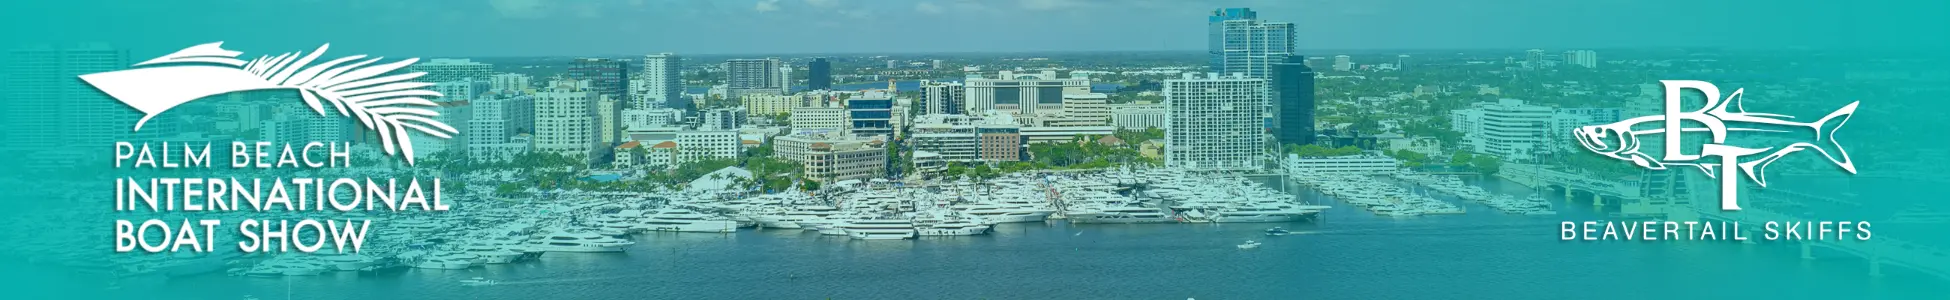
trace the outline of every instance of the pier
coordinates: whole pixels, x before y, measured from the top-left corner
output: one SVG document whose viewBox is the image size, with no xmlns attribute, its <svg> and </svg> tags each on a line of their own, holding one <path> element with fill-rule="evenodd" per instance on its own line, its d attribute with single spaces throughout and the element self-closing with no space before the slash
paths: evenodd
<svg viewBox="0 0 1950 300">
<path fill-rule="evenodd" d="M 1497 176 L 1532 188 L 1547 188 L 1554 192 L 1561 191 L 1568 202 L 1588 198 L 1593 205 L 1601 207 L 1617 204 L 1623 214 L 1631 215 L 1661 213 L 1665 208 L 1641 201 L 1643 197 L 1636 180 L 1609 180 L 1591 175 L 1567 172 L 1550 168 L 1542 165 L 1510 164 L 1502 167 Z"/>
</svg>

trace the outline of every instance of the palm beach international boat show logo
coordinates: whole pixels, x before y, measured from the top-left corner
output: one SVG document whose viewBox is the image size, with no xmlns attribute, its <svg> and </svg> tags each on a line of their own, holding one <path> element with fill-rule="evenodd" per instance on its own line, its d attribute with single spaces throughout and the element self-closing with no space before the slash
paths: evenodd
<svg viewBox="0 0 1950 300">
<path fill-rule="evenodd" d="M 1858 172 L 1846 151 L 1835 137 L 1836 132 L 1853 114 L 1860 101 L 1852 102 L 1813 122 L 1792 122 L 1793 116 L 1746 112 L 1741 103 L 1744 89 L 1738 89 L 1723 99 L 1716 85 L 1704 81 L 1684 80 L 1664 80 L 1664 114 L 1632 118 L 1610 124 L 1579 127 L 1573 131 L 1574 138 L 1590 151 L 1616 159 L 1627 161 L 1646 169 L 1659 170 L 1675 165 L 1696 167 L 1707 175 L 1720 180 L 1722 211 L 1741 210 L 1737 202 L 1738 175 L 1742 174 L 1763 188 L 1767 185 L 1765 170 L 1768 165 L 1789 154 L 1805 150 L 1813 150 L 1850 174 Z M 1682 92 L 1688 89 L 1696 90 L 1705 96 L 1702 108 L 1690 111 L 1682 110 Z M 1657 156 L 1644 153 L 1639 139 L 1640 135 L 1662 135 L 1663 147 Z M 1686 146 L 1699 146 L 1692 154 L 1684 151 Z M 1736 132 L 1742 139 L 1730 140 Z M 1781 135 L 1774 138 L 1764 138 L 1769 135 Z"/>
<path fill-rule="evenodd" d="M 325 43 L 309 54 L 299 52 L 260 57 L 248 62 L 237 59 L 241 52 L 221 49 L 222 41 L 189 47 L 168 55 L 135 64 L 133 69 L 80 75 L 81 79 L 119 101 L 145 114 L 132 129 L 138 132 L 144 123 L 161 113 L 184 103 L 205 97 L 243 91 L 278 89 L 295 89 L 306 105 L 321 115 L 329 114 L 323 103 L 328 101 L 341 116 L 355 118 L 367 128 L 378 133 L 384 150 L 388 155 L 400 154 L 411 165 L 414 159 L 409 130 L 440 138 L 450 138 L 458 130 L 433 118 L 440 114 L 424 107 L 439 106 L 428 98 L 443 97 L 441 93 L 426 88 L 434 84 L 410 81 L 425 74 L 424 72 L 390 73 L 415 63 L 417 58 L 373 65 L 383 58 L 354 55 L 313 64 L 330 46 Z"/>
</svg>

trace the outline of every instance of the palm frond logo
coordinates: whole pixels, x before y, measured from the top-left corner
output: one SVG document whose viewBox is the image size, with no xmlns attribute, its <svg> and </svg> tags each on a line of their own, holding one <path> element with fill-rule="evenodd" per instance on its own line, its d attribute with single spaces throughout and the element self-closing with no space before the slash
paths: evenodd
<svg viewBox="0 0 1950 300">
<path fill-rule="evenodd" d="M 439 105 L 428 99 L 444 96 L 426 88 L 434 84 L 410 81 L 426 74 L 422 72 L 387 74 L 417 62 L 417 57 L 376 65 L 382 58 L 354 55 L 313 64 L 330 46 L 326 43 L 310 53 L 293 52 L 246 61 L 237 58 L 242 52 L 221 49 L 222 41 L 185 48 L 174 53 L 135 64 L 133 69 L 81 75 L 81 79 L 119 101 L 144 113 L 132 130 L 139 131 L 144 123 L 161 113 L 184 103 L 204 97 L 242 91 L 273 89 L 295 89 L 306 105 L 321 115 L 329 114 L 324 104 L 329 103 L 339 115 L 358 119 L 364 127 L 379 133 L 384 151 L 390 155 L 401 155 L 409 165 L 415 161 L 408 132 L 414 131 L 441 138 L 450 138 L 459 131 L 435 119 L 440 113 L 426 108 Z"/>
</svg>

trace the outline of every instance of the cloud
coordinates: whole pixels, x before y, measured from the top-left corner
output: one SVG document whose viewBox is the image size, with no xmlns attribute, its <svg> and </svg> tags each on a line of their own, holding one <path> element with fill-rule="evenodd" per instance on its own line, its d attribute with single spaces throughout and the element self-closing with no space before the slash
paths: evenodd
<svg viewBox="0 0 1950 300">
<path fill-rule="evenodd" d="M 817 7 L 831 7 L 839 5 L 839 0 L 804 0 L 809 5 Z"/>
<path fill-rule="evenodd" d="M 761 0 L 755 5 L 754 9 L 759 12 L 768 12 L 777 11 L 781 9 L 779 5 L 779 0 Z"/>
<path fill-rule="evenodd" d="M 933 14 L 939 14 L 945 12 L 944 8 L 931 2 L 917 2 L 915 6 L 915 10 L 922 13 Z"/>
</svg>

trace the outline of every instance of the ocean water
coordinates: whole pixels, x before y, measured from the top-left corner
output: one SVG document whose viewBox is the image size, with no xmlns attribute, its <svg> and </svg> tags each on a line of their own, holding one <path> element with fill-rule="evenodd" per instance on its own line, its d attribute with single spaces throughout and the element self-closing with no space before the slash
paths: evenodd
<svg viewBox="0 0 1950 300">
<path fill-rule="evenodd" d="M 411 269 L 378 274 L 332 273 L 313 277 L 255 278 L 214 275 L 168 279 L 122 287 L 142 295 L 207 299 L 424 299 L 1218 299 L 1451 299 L 1458 298 L 1547 299 L 1701 298 L 1708 295 L 1784 299 L 1942 299 L 1944 280 L 1887 266 L 1882 277 L 1871 277 L 1865 260 L 1818 250 L 1814 260 L 1802 260 L 1798 248 L 1784 244 L 1721 242 L 1558 242 L 1558 220 L 1610 219 L 1587 205 L 1554 200 L 1562 212 L 1555 216 L 1510 216 L 1480 205 L 1466 204 L 1470 214 L 1405 218 L 1378 217 L 1354 207 L 1336 207 L 1317 223 L 1269 224 L 1069 224 L 1062 222 L 1003 224 L 988 236 L 934 237 L 902 241 L 859 241 L 802 230 L 746 230 L 733 234 L 662 233 L 640 235 L 626 254 L 550 253 L 536 261 L 459 270 Z M 457 280 L 482 276 L 504 282 L 495 286 L 463 287 Z M 1282 225 L 1296 234 L 1269 238 L 1261 230 Z M 1264 242 L 1257 250 L 1240 250 L 1234 246 L 1250 239 Z M 1340 203 L 1311 192 L 1301 196 L 1333 206 Z"/>
</svg>

